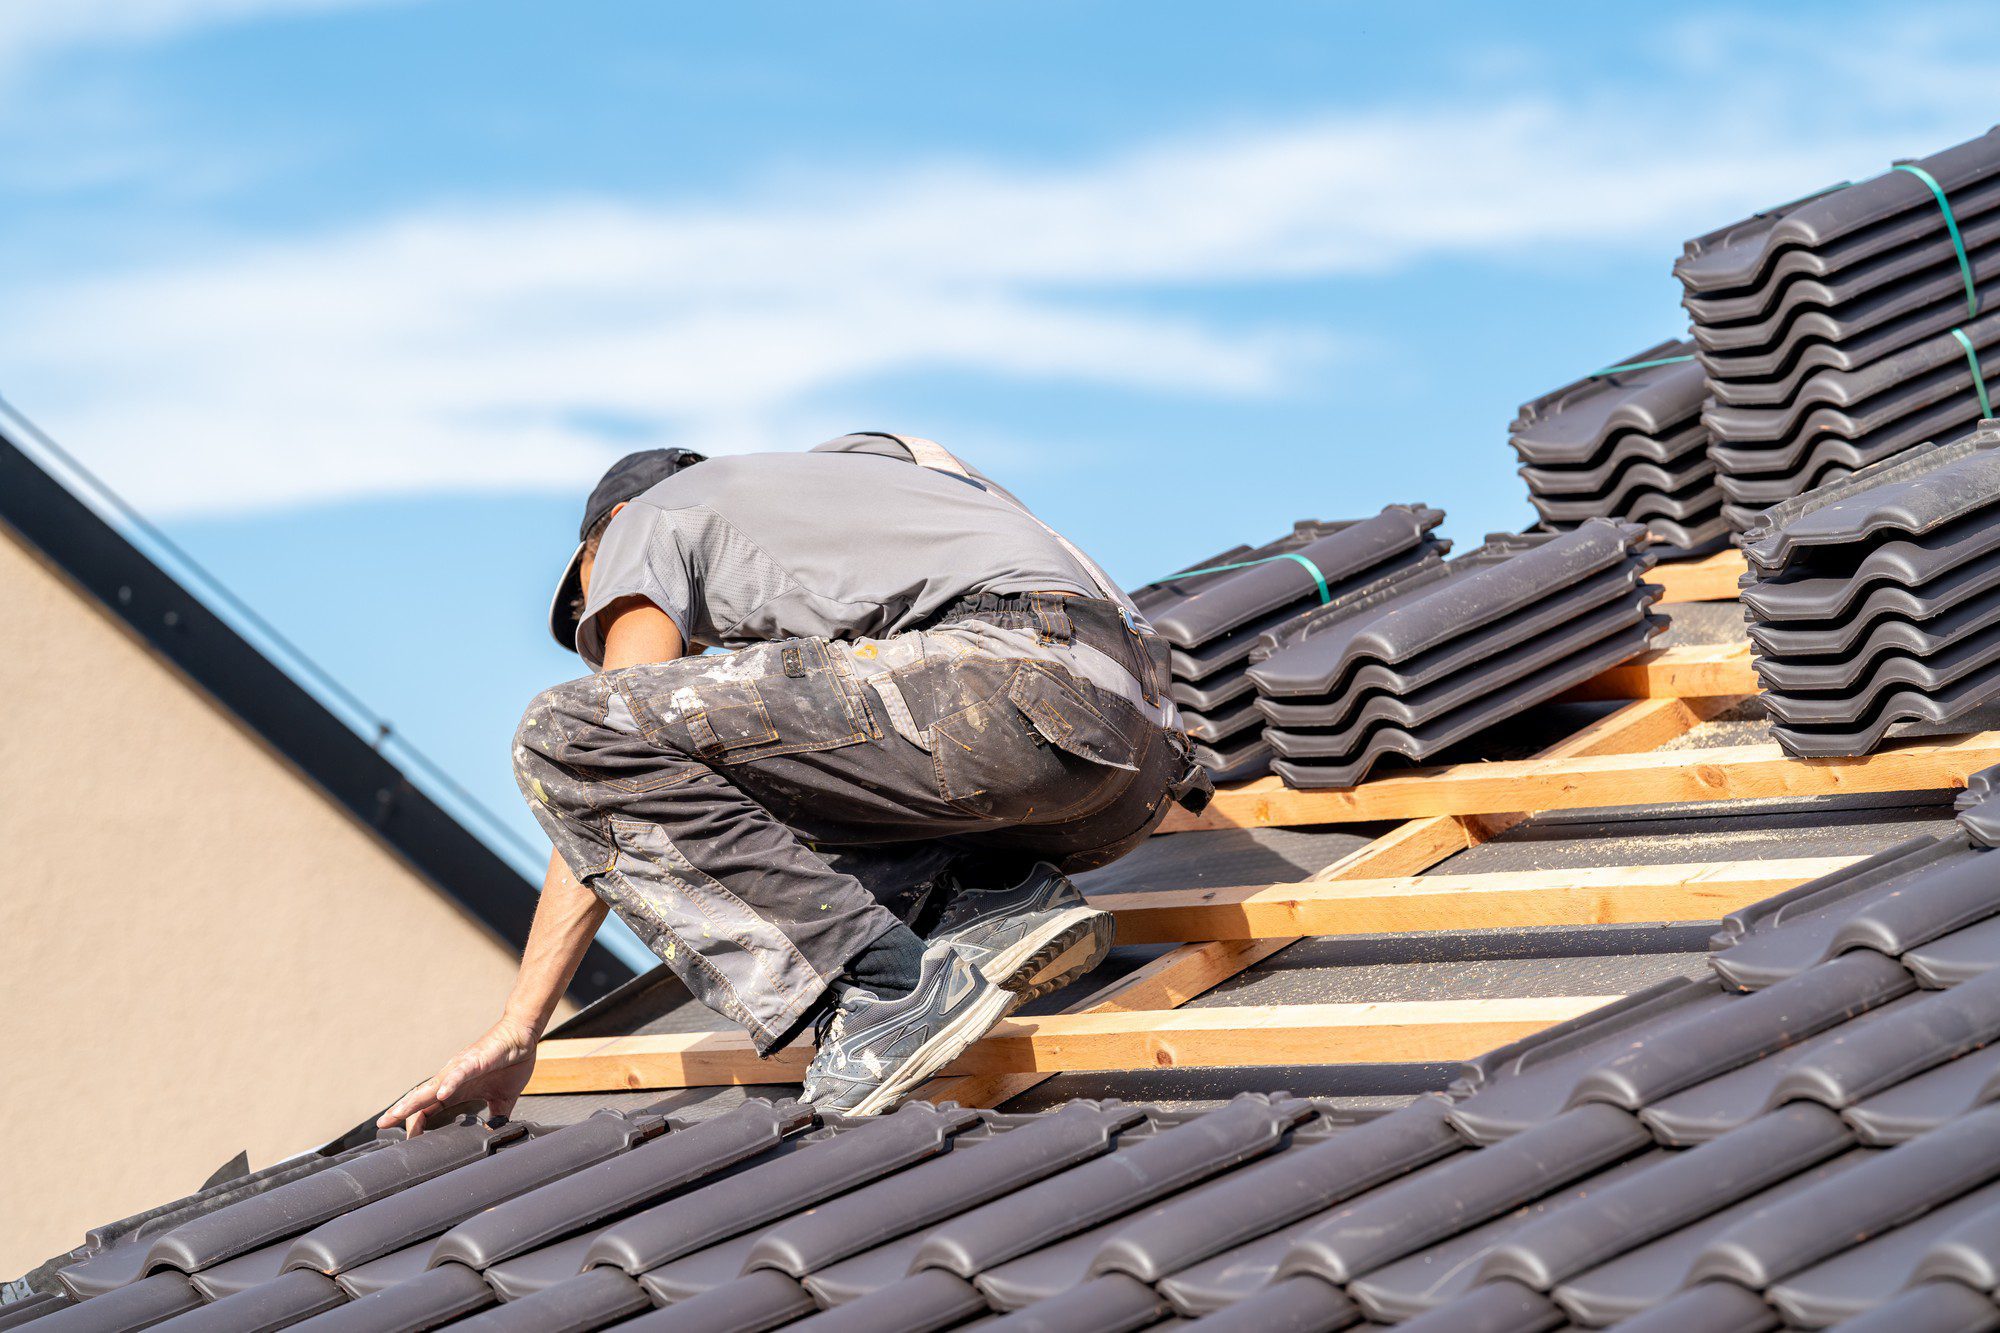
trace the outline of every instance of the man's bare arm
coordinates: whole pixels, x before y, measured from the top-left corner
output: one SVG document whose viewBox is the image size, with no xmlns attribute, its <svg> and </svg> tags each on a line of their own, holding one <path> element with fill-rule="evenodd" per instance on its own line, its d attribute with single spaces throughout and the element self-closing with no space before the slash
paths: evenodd
<svg viewBox="0 0 2000 1333">
<path fill-rule="evenodd" d="M 509 1115 L 534 1070 L 535 1048 L 607 913 L 606 905 L 576 879 L 558 854 L 552 854 L 517 976 L 500 1018 L 486 1034 L 448 1061 L 437 1075 L 410 1091 L 378 1119 L 378 1127 L 404 1126 L 409 1135 L 416 1135 L 454 1101 L 483 1101 L 492 1117 Z M 605 670 L 681 657 L 684 643 L 671 618 L 641 599 L 627 599 L 610 607 L 606 635 Z"/>
<path fill-rule="evenodd" d="M 533 1071 L 535 1047 L 606 914 L 606 905 L 576 880 L 558 854 L 552 855 L 518 974 L 500 1019 L 481 1037 L 449 1060 L 436 1075 L 410 1091 L 377 1120 L 383 1129 L 400 1124 L 414 1137 L 455 1101 L 483 1101 L 492 1117 L 509 1115 Z"/>
<path fill-rule="evenodd" d="M 603 669 L 608 671 L 630 666 L 673 660 L 682 656 L 685 651 L 683 638 L 674 621 L 656 606 L 642 598 L 632 597 L 613 602 L 606 610 L 606 637 Z"/>
</svg>

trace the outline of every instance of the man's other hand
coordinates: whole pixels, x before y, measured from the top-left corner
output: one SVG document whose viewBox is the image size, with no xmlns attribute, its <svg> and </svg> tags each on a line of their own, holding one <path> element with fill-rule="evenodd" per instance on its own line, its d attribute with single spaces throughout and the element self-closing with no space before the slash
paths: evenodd
<svg viewBox="0 0 2000 1333">
<path fill-rule="evenodd" d="M 467 1100 L 484 1102 L 490 1118 L 503 1118 L 510 1113 L 532 1075 L 535 1063 L 535 1035 L 509 1019 L 495 1024 L 487 1033 L 446 1062 L 438 1074 L 410 1091 L 377 1119 L 378 1128 L 392 1128 L 401 1123 L 410 1138 L 420 1134 L 428 1122 L 434 1122 L 449 1105 Z"/>
</svg>

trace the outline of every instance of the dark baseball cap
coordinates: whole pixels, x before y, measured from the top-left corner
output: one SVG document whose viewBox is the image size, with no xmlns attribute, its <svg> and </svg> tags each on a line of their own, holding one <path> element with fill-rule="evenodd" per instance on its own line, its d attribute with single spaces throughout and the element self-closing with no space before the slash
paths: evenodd
<svg viewBox="0 0 2000 1333">
<path fill-rule="evenodd" d="M 563 648 L 574 651 L 582 599 L 581 567 L 585 540 L 593 527 L 617 505 L 629 501 L 684 468 L 705 460 L 706 456 L 686 449 L 670 448 L 641 451 L 623 456 L 605 473 L 590 494 L 579 530 L 579 540 L 560 580 L 550 607 L 549 624 L 552 635 Z"/>
</svg>

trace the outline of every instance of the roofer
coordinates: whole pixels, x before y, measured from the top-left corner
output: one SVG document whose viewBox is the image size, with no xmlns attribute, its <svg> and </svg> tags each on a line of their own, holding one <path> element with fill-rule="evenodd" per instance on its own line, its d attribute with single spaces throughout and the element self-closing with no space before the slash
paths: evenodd
<svg viewBox="0 0 2000 1333">
<path fill-rule="evenodd" d="M 528 1080 L 535 1046 L 608 907 L 708 1005 L 741 1025 L 764 1055 L 815 1023 L 819 1043 L 803 1095 L 820 1108 L 862 1115 L 890 1108 L 1018 1005 L 1070 982 L 1103 959 L 1113 931 L 1062 873 L 1109 863 L 1147 837 L 1174 798 L 1197 809 L 1209 791 L 1167 697 L 1166 647 L 1096 565 L 1005 491 L 928 440 L 873 433 L 843 436 L 806 453 L 706 458 L 680 449 L 624 457 L 597 484 L 551 611 L 551 631 L 598 673 L 544 691 L 529 707 L 514 740 L 516 779 L 555 848 L 518 977 L 499 1023 L 381 1117 L 417 1132 L 451 1103 L 478 1101 L 505 1116 Z"/>
</svg>

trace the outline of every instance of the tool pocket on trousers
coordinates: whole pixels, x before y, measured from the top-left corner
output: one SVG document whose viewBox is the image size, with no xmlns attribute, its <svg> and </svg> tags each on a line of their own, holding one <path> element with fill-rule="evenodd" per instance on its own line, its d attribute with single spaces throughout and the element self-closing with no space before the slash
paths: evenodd
<svg viewBox="0 0 2000 1333">
<path fill-rule="evenodd" d="M 823 640 L 801 639 L 756 645 L 726 655 L 686 660 L 634 673 L 618 683 L 643 734 L 650 743 L 714 762 L 737 763 L 789 753 L 834 748 L 867 740 L 875 734 L 872 720 L 845 675 L 837 670 Z"/>
<path fill-rule="evenodd" d="M 965 811 L 1011 823 L 1053 823 L 1092 806 L 1133 771 L 1145 722 L 1135 711 L 1115 700 L 1099 701 L 1037 663 L 1023 663 L 1014 670 L 1005 687 L 989 698 L 938 720 L 932 727 L 933 757 L 941 797 Z"/>
</svg>

